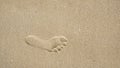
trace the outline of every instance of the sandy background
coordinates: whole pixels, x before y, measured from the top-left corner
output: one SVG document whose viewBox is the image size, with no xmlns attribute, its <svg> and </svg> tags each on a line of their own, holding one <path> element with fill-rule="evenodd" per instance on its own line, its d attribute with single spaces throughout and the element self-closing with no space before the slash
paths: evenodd
<svg viewBox="0 0 120 68">
<path fill-rule="evenodd" d="M 120 68 L 120 0 L 0 0 L 0 68 Z M 68 46 L 62 50 L 59 54 L 51 53 L 46 52 L 39 49 L 28 46 L 24 41 L 24 37 L 25 37 L 30 34 L 31 34 L 39 36 L 40 38 L 47 39 L 53 36 L 58 35 L 62 35 L 66 36 L 69 40 L 69 46 Z"/>
</svg>

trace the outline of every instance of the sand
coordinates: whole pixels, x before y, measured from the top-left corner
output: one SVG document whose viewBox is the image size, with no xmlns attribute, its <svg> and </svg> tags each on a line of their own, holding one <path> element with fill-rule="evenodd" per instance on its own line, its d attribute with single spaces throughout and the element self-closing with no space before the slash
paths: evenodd
<svg viewBox="0 0 120 68">
<path fill-rule="evenodd" d="M 120 1 L 118 0 L 0 0 L 0 68 L 120 68 Z M 61 35 L 66 36 L 69 41 L 69 42 L 68 46 L 58 53 L 52 53 L 44 51 L 38 48 L 36 48 L 29 46 L 25 42 L 24 38 L 29 35 L 35 35 L 39 37 L 44 39 L 48 39 L 54 36 Z"/>
</svg>

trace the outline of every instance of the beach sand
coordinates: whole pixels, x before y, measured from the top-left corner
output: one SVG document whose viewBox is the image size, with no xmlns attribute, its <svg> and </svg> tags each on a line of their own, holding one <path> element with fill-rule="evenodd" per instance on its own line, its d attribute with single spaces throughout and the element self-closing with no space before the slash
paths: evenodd
<svg viewBox="0 0 120 68">
<path fill-rule="evenodd" d="M 118 0 L 0 0 L 0 68 L 120 68 L 120 1 Z M 66 46 L 63 50 L 58 53 L 52 53 L 36 48 L 29 46 L 25 42 L 24 38 L 29 35 L 34 35 L 39 37 L 40 38 L 44 39 L 48 39 L 54 36 L 62 35 L 66 37 L 68 40 L 68 46 Z"/>
</svg>

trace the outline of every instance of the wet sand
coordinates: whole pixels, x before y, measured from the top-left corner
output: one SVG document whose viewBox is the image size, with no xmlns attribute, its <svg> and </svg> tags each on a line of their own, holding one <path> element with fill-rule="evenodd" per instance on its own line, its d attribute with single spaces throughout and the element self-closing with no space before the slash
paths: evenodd
<svg viewBox="0 0 120 68">
<path fill-rule="evenodd" d="M 120 1 L 118 0 L 0 0 L 0 68 L 120 68 Z M 28 35 L 35 35 L 41 37 L 39 38 L 47 39 L 57 35 L 62 35 L 68 38 L 69 42 L 69 45 L 62 50 L 59 54 L 46 52 L 47 51 L 43 51 L 38 48 L 34 48 L 29 46 L 25 43 L 24 38 Z"/>
</svg>

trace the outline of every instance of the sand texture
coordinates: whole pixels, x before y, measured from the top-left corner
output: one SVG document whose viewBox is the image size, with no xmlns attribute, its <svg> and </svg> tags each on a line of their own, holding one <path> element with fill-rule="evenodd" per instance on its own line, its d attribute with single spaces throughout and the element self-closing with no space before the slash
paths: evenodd
<svg viewBox="0 0 120 68">
<path fill-rule="evenodd" d="M 120 68 L 120 0 L 0 0 L 0 68 Z M 61 36 L 59 35 L 65 36 L 68 40 L 68 46 L 67 46 L 58 53 L 49 52 L 41 50 L 40 48 L 36 48 L 29 46 L 26 43 L 24 39 L 29 35 L 34 35 L 39 37 L 40 38 L 44 39 L 48 39 L 55 36 Z"/>
</svg>

